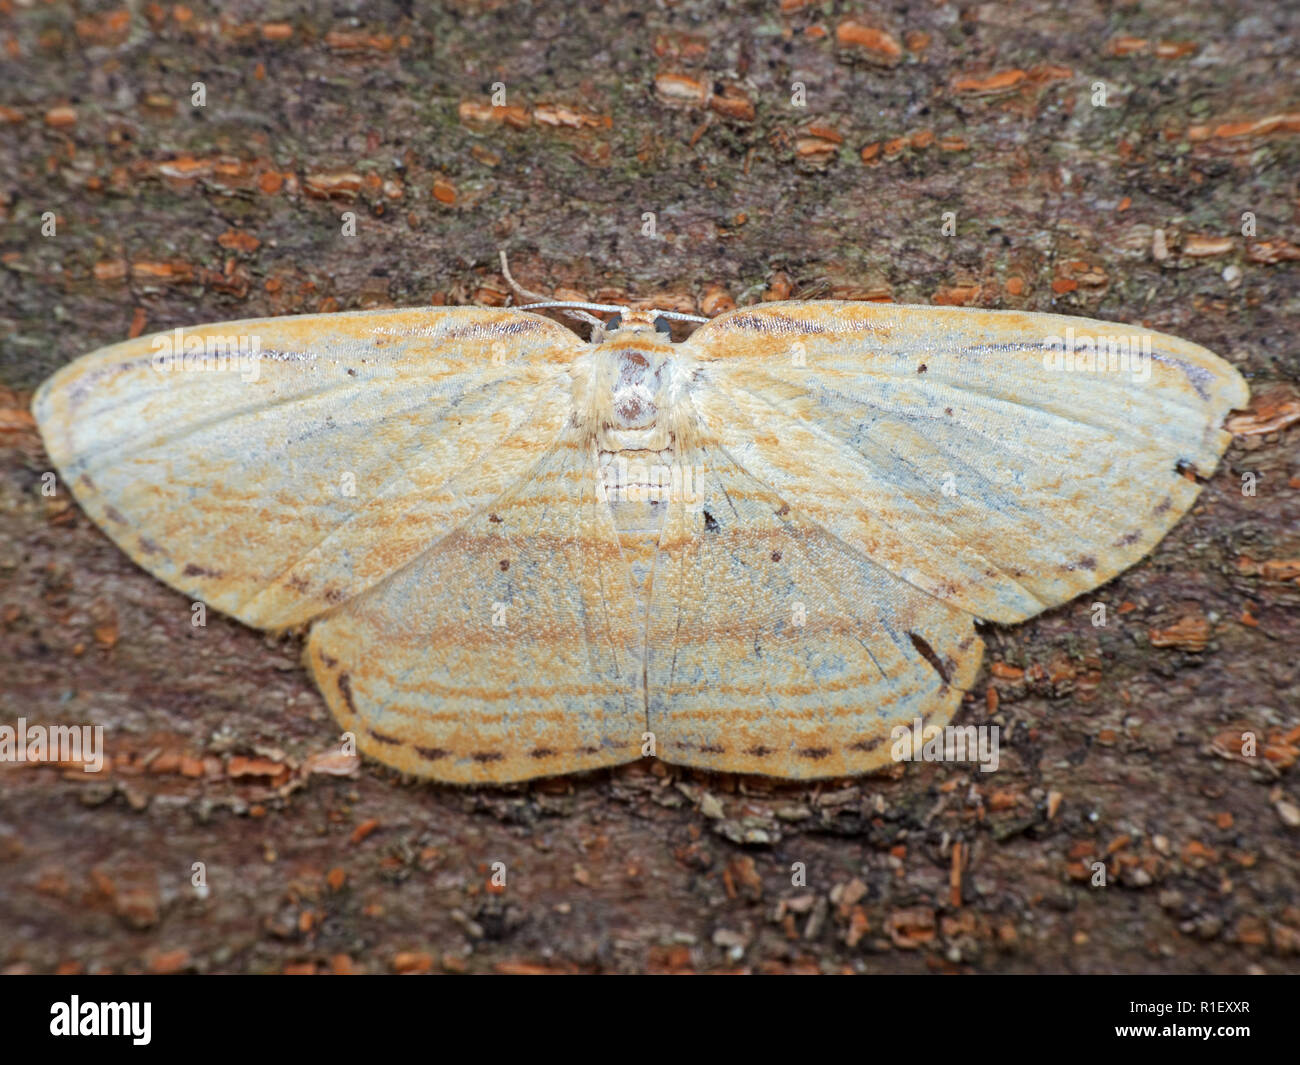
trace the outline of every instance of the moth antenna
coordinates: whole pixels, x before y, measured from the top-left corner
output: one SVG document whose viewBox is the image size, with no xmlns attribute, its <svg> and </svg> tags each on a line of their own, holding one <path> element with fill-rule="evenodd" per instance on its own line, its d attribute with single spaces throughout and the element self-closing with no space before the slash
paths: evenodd
<svg viewBox="0 0 1300 1065">
<path fill-rule="evenodd" d="M 652 313 L 659 317 L 663 317 L 675 320 L 703 323 L 710 321 L 708 317 L 690 314 L 682 312 L 651 310 Z"/>
<path fill-rule="evenodd" d="M 499 256 L 503 275 L 508 284 L 515 290 L 518 295 L 531 301 L 545 301 L 546 296 L 526 289 L 513 277 L 509 268 L 506 250 L 500 249 Z"/>
<path fill-rule="evenodd" d="M 545 296 L 527 289 L 514 278 L 510 271 L 506 252 L 503 248 L 499 253 L 503 275 L 508 284 L 522 297 L 534 301 L 520 308 L 524 309 L 553 306 L 565 316 L 585 323 L 593 327 L 604 325 L 601 320 L 576 307 L 561 307 L 558 301 L 547 301 Z"/>
<path fill-rule="evenodd" d="M 594 328 L 600 326 L 604 325 L 603 321 L 595 316 L 580 309 L 572 308 L 567 309 L 560 309 L 560 312 L 566 316 L 584 322 Z"/>
</svg>

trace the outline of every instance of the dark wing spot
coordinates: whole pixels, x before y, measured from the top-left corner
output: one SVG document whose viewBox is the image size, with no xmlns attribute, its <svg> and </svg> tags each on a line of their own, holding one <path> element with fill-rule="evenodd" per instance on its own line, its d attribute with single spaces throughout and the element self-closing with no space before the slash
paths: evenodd
<svg viewBox="0 0 1300 1065">
<path fill-rule="evenodd" d="M 338 660 L 329 655 L 322 652 L 320 657 L 323 665 L 330 669 L 336 668 L 338 664 Z"/>
<path fill-rule="evenodd" d="M 350 677 L 348 673 L 344 672 L 339 674 L 336 682 L 341 696 L 350 712 L 355 716 L 357 711 L 353 698 L 350 681 Z"/>
<path fill-rule="evenodd" d="M 223 575 L 218 571 L 210 570 L 193 563 L 189 563 L 185 567 L 182 575 L 186 577 L 207 577 L 218 578 Z"/>
<path fill-rule="evenodd" d="M 927 364 L 923 363 L 918 366 L 917 373 L 919 374 L 923 374 L 927 372 L 928 368 Z"/>
<path fill-rule="evenodd" d="M 1140 539 L 1140 532 L 1135 530 L 1126 534 L 1113 543 L 1117 547 L 1123 547 L 1128 546 L 1136 542 Z"/>
<path fill-rule="evenodd" d="M 790 509 L 788 504 L 783 503 L 779 510 L 775 512 L 777 517 L 783 517 L 789 514 Z"/>
<path fill-rule="evenodd" d="M 503 519 L 494 513 L 489 515 L 489 521 L 492 523 L 501 523 Z"/>
<path fill-rule="evenodd" d="M 949 416 L 953 416 L 953 408 L 947 407 L 945 410 L 945 414 Z"/>
<path fill-rule="evenodd" d="M 800 756 L 814 760 L 819 760 L 828 756 L 832 753 L 830 748 L 807 748 L 801 749 L 796 752 Z"/>
<path fill-rule="evenodd" d="M 141 537 L 139 541 L 140 549 L 147 554 L 156 554 L 160 550 L 157 544 L 147 537 Z"/>
<path fill-rule="evenodd" d="M 502 559 L 499 563 L 499 567 L 503 572 L 508 571 L 510 564 L 508 559 Z"/>
<path fill-rule="evenodd" d="M 1168 496 L 1154 509 L 1153 514 L 1157 515 L 1162 515 L 1172 508 L 1172 500 Z"/>
<path fill-rule="evenodd" d="M 346 371 L 349 376 L 356 377 L 356 372 L 353 368 L 348 368 Z"/>
<path fill-rule="evenodd" d="M 530 757 L 537 759 L 555 757 L 558 752 L 550 748 L 538 748 L 529 752 Z"/>
<path fill-rule="evenodd" d="M 945 685 L 949 683 L 949 677 L 947 671 L 939 657 L 927 640 L 915 633 L 909 631 L 908 635 L 915 649 L 940 676 Z"/>
<path fill-rule="evenodd" d="M 105 507 L 105 515 L 112 521 L 119 524 L 127 525 L 127 520 L 112 506 Z"/>
<path fill-rule="evenodd" d="M 725 749 L 723 746 L 714 744 L 700 746 L 699 749 L 702 753 L 717 754 L 721 754 L 725 753 Z"/>
<path fill-rule="evenodd" d="M 883 739 L 877 739 L 873 740 L 861 740 L 851 745 L 849 749 L 860 751 L 865 753 L 869 753 L 882 745 L 884 741 Z"/>
<path fill-rule="evenodd" d="M 78 479 L 88 490 L 95 490 L 95 486 L 93 481 L 88 474 L 82 473 Z"/>
<path fill-rule="evenodd" d="M 324 597 L 328 603 L 337 603 L 342 601 L 346 598 L 346 594 L 342 590 L 335 588 L 329 588 L 324 591 Z"/>
<path fill-rule="evenodd" d="M 774 313 L 762 314 L 740 314 L 726 320 L 724 326 L 728 330 L 747 331 L 774 334 L 820 334 L 828 332 L 825 328 L 813 321 L 796 319 Z"/>
<path fill-rule="evenodd" d="M 713 516 L 707 511 L 703 511 L 704 524 L 706 531 L 715 532 L 719 529 L 719 524 Z"/>
<path fill-rule="evenodd" d="M 771 557 L 772 561 L 777 562 L 781 561 L 782 555 L 780 551 L 772 551 Z"/>
<path fill-rule="evenodd" d="M 450 752 L 444 749 L 423 747 L 418 746 L 414 748 L 419 755 L 429 761 L 436 761 L 448 757 Z"/>
<path fill-rule="evenodd" d="M 372 729 L 367 729 L 369 735 L 380 742 L 390 745 L 400 745 L 402 741 L 400 739 L 380 733 Z"/>
<path fill-rule="evenodd" d="M 752 756 L 761 758 L 766 756 L 771 753 L 773 749 L 765 746 L 760 745 L 749 749 L 743 752 Z"/>
<path fill-rule="evenodd" d="M 504 760 L 504 754 L 496 751 L 481 751 L 474 752 L 471 756 L 474 761 L 481 763 L 487 763 Z"/>
</svg>

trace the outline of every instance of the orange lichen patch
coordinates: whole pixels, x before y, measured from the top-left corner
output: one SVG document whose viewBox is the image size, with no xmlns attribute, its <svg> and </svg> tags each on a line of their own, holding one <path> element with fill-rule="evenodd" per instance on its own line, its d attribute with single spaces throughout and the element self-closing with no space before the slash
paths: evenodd
<svg viewBox="0 0 1300 1065">
<path fill-rule="evenodd" d="M 683 74 L 669 73 L 661 73 L 654 80 L 654 91 L 657 98 L 666 105 L 680 107 L 700 107 L 707 103 L 711 94 L 710 88 L 706 82 Z"/>
<path fill-rule="evenodd" d="M 1198 258 L 1212 257 L 1226 254 L 1234 248 L 1234 241 L 1232 237 L 1195 234 L 1190 234 L 1184 240 L 1182 248 L 1182 254 L 1189 257 Z"/>
<path fill-rule="evenodd" d="M 355 827 L 350 837 L 351 844 L 358 844 L 363 841 L 379 827 L 379 820 L 371 818 L 362 822 Z"/>
<path fill-rule="evenodd" d="M 283 763 L 260 757 L 250 757 L 235 755 L 230 758 L 226 766 L 226 775 L 233 780 L 244 778 L 265 778 L 273 784 L 282 783 L 289 775 L 289 767 Z"/>
<path fill-rule="evenodd" d="M 1054 291 L 1070 291 L 1079 286 L 1097 287 L 1109 285 L 1109 277 L 1102 268 L 1085 260 L 1064 260 L 1057 263 L 1056 272 L 1058 279 L 1074 282 L 1074 285 L 1063 285 L 1059 288 L 1054 284 Z"/>
<path fill-rule="evenodd" d="M 991 95 L 1011 91 L 1024 83 L 1029 75 L 1022 69 L 1010 69 L 983 76 L 965 75 L 953 80 L 952 87 L 955 92 L 976 95 Z"/>
<path fill-rule="evenodd" d="M 705 316 L 712 317 L 735 308 L 735 302 L 727 291 L 721 285 L 713 284 L 706 290 L 700 302 L 701 311 Z"/>
<path fill-rule="evenodd" d="M 0 390 L 0 432 L 26 432 L 35 428 L 35 421 L 27 407 L 27 403 L 22 402 L 7 390 Z"/>
<path fill-rule="evenodd" d="M 1030 85 L 1040 87 L 1055 81 L 1063 80 L 1073 76 L 1073 69 L 1047 64 L 1041 64 L 1027 70 L 1013 68 L 986 75 L 961 75 L 952 81 L 952 90 L 958 93 L 972 95 L 996 95 Z"/>
<path fill-rule="evenodd" d="M 1009 680 L 1020 680 L 1024 678 L 1025 672 L 1023 669 L 1009 665 L 1006 662 L 996 661 L 990 664 L 990 670 L 993 676 L 1000 679 Z"/>
<path fill-rule="evenodd" d="M 1265 580 L 1283 582 L 1300 581 L 1300 559 L 1272 559 L 1259 562 L 1242 555 L 1236 563 L 1238 573 L 1244 576 L 1259 576 Z"/>
<path fill-rule="evenodd" d="M 454 185 L 446 179 L 441 177 L 434 180 L 431 191 L 434 199 L 446 205 L 453 205 L 457 199 L 457 191 Z"/>
<path fill-rule="evenodd" d="M 1228 431 L 1239 436 L 1253 436 L 1277 432 L 1300 420 L 1300 401 L 1285 388 L 1278 388 L 1254 395 L 1247 411 L 1228 419 L 1224 425 Z"/>
<path fill-rule="evenodd" d="M 658 33 L 652 44 L 652 49 L 656 58 L 663 59 L 678 60 L 689 63 L 701 61 L 707 57 L 711 45 L 707 38 L 682 32 Z"/>
<path fill-rule="evenodd" d="M 324 40 L 325 46 L 337 55 L 348 56 L 377 55 L 391 52 L 396 42 L 392 36 L 385 34 L 372 34 L 359 30 L 335 30 L 326 34 Z"/>
<path fill-rule="evenodd" d="M 911 148 L 918 150 L 923 150 L 927 148 L 935 142 L 935 135 L 932 130 L 924 129 L 911 134 L 909 141 Z"/>
<path fill-rule="evenodd" d="M 177 110 L 176 99 L 164 93 L 149 93 L 142 99 L 142 108 L 159 116 L 174 114 Z"/>
<path fill-rule="evenodd" d="M 354 200 L 362 187 L 363 180 L 360 175 L 350 171 L 322 172 L 307 175 L 304 179 L 303 188 L 308 195 L 316 198 L 327 199 Z"/>
<path fill-rule="evenodd" d="M 989 809 L 996 811 L 1011 809 L 1020 804 L 1022 800 L 1021 794 L 1011 789 L 997 789 L 990 795 L 988 803 Z"/>
<path fill-rule="evenodd" d="M 1207 618 L 1197 613 L 1183 616 L 1167 628 L 1149 630 L 1149 639 L 1152 646 L 1162 648 L 1175 648 L 1192 652 L 1204 651 L 1212 632 L 1212 626 Z"/>
<path fill-rule="evenodd" d="M 1007 279 L 1005 283 L 1005 289 L 1008 295 L 1017 297 L 1023 294 L 1025 290 L 1025 284 L 1023 279 L 1017 276 L 1012 276 Z"/>
<path fill-rule="evenodd" d="M 498 106 L 477 101 L 462 101 L 458 106 L 458 114 L 461 121 L 468 124 L 504 124 L 516 129 L 525 129 L 531 124 L 532 118 L 527 108 L 520 105 L 508 105 Z"/>
<path fill-rule="evenodd" d="M 812 124 L 795 136 L 794 151 L 797 160 L 810 165 L 819 166 L 827 165 L 837 156 L 840 146 L 843 142 L 843 136 L 831 127 L 821 124 Z"/>
<path fill-rule="evenodd" d="M 427 973 L 433 968 L 433 957 L 425 952 L 402 952 L 395 955 L 392 961 L 392 968 L 399 973 Z"/>
<path fill-rule="evenodd" d="M 124 8 L 97 15 L 75 19 L 74 30 L 79 40 L 86 44 L 119 44 L 125 41 L 129 32 L 131 15 L 128 9 Z"/>
<path fill-rule="evenodd" d="M 964 151 L 969 148 L 969 144 L 966 139 L 959 137 L 946 137 L 939 140 L 939 146 L 941 150 L 951 152 Z"/>
<path fill-rule="evenodd" d="M 1256 242 L 1249 244 L 1246 251 L 1246 259 L 1251 262 L 1269 265 L 1284 262 L 1300 260 L 1300 246 L 1286 240 L 1278 238 L 1272 240 Z"/>
<path fill-rule="evenodd" d="M 793 290 L 793 285 L 788 275 L 782 271 L 776 271 L 771 277 L 761 297 L 763 301 L 782 301 L 789 298 Z"/>
<path fill-rule="evenodd" d="M 260 247 L 260 240 L 246 231 L 237 229 L 229 229 L 220 235 L 217 239 L 218 244 L 223 248 L 250 253 Z"/>
<path fill-rule="evenodd" d="M 981 287 L 976 284 L 962 284 L 939 288 L 932 296 L 932 302 L 937 305 L 946 306 L 963 306 L 975 301 L 980 297 Z"/>
<path fill-rule="evenodd" d="M 1258 119 L 1223 123 L 1208 131 L 1208 136 L 1217 139 L 1234 139 L 1263 137 L 1275 133 L 1300 133 L 1300 113 L 1281 113 Z M 1187 131 L 1189 139 L 1205 139 L 1201 136 L 1193 137 L 1193 128 L 1199 132 L 1207 127 L 1193 127 Z"/>
<path fill-rule="evenodd" d="M 753 121 L 756 116 L 756 110 L 753 102 L 739 86 L 729 84 L 722 86 L 722 91 L 709 96 L 709 106 L 712 111 L 726 118 L 744 122 Z"/>
<path fill-rule="evenodd" d="M 1112 38 L 1107 44 L 1104 51 L 1114 56 L 1126 56 L 1146 53 L 1150 44 L 1149 39 L 1132 36 L 1123 35 Z"/>
<path fill-rule="evenodd" d="M 541 104 L 534 109 L 533 117 L 541 125 L 557 128 L 581 129 L 592 128 L 612 128 L 613 122 L 611 115 L 580 111 L 558 104 Z"/>
<path fill-rule="evenodd" d="M 182 971 L 190 965 L 191 960 L 189 951 L 183 947 L 168 951 L 156 951 L 151 953 L 148 958 L 148 965 L 150 972 L 157 974 L 171 975 Z"/>
<path fill-rule="evenodd" d="M 6 106 L 0 106 L 0 123 L 11 124 L 17 124 L 25 121 L 25 115 L 20 111 L 14 108 Z"/>
<path fill-rule="evenodd" d="M 915 54 L 920 54 L 927 50 L 932 40 L 931 34 L 927 32 L 918 30 L 910 30 L 904 36 L 904 42 L 908 50 Z"/>
<path fill-rule="evenodd" d="M 346 881 L 346 871 L 340 867 L 333 867 L 328 873 L 326 879 L 327 884 L 330 890 L 336 893 L 342 889 Z"/>
<path fill-rule="evenodd" d="M 209 159 L 200 159 L 187 155 L 170 159 L 162 160 L 152 164 L 152 168 L 159 177 L 176 181 L 193 181 L 212 174 L 214 161 Z"/>
<path fill-rule="evenodd" d="M 147 282 L 170 284 L 188 282 L 194 278 L 194 268 L 189 264 L 182 261 L 159 262 L 155 261 L 137 261 L 130 264 L 130 275 L 133 280 Z"/>
<path fill-rule="evenodd" d="M 57 129 L 70 127 L 75 125 L 77 121 L 77 112 L 72 106 L 62 105 L 50 109 L 45 112 L 44 119 L 47 126 Z"/>
<path fill-rule="evenodd" d="M 284 22 L 268 22 L 262 24 L 260 28 L 260 34 L 263 39 L 269 41 L 281 41 L 290 39 L 293 34 L 293 28 L 291 24 Z"/>
<path fill-rule="evenodd" d="M 631 300 L 624 300 L 634 309 L 648 309 L 669 310 L 684 313 L 699 313 L 701 309 L 690 295 L 678 293 L 662 292 L 664 293 L 653 293 Z M 620 302 L 619 296 L 605 297 L 602 292 L 597 292 L 597 302 Z"/>
<path fill-rule="evenodd" d="M 838 24 L 835 31 L 836 40 L 839 47 L 850 54 L 864 58 L 871 62 L 888 66 L 896 65 L 902 57 L 902 49 L 897 39 L 886 31 L 863 24 L 853 19 L 845 19 Z"/>
<path fill-rule="evenodd" d="M 1049 64 L 1040 64 L 1030 68 L 1028 73 L 1031 81 L 1038 86 L 1061 80 L 1065 80 L 1073 76 L 1074 72 L 1071 68 Z"/>
<path fill-rule="evenodd" d="M 862 148 L 860 154 L 861 158 L 864 163 L 873 163 L 877 161 L 881 148 L 880 142 L 874 142 Z"/>
<path fill-rule="evenodd" d="M 1147 38 L 1121 35 L 1111 39 L 1104 50 L 1110 55 L 1117 57 L 1154 54 L 1158 58 L 1169 60 L 1181 58 L 1196 54 L 1200 46 L 1194 41 L 1181 41 L 1161 40 L 1154 44 Z"/>
<path fill-rule="evenodd" d="M 934 940 L 936 932 L 935 914 L 932 909 L 917 908 L 895 910 L 885 919 L 885 928 L 896 947 L 904 949 L 916 949 Z"/>
</svg>

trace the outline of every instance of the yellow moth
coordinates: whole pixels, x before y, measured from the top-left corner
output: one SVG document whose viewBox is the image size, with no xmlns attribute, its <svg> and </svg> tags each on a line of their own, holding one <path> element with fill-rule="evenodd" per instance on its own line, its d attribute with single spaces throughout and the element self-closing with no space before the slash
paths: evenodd
<svg viewBox="0 0 1300 1065">
<path fill-rule="evenodd" d="M 781 302 L 726 312 L 674 344 L 663 316 L 624 310 L 585 341 L 556 321 L 525 309 L 431 308 L 246 320 L 130 340 L 80 358 L 42 384 L 33 408 L 50 455 L 87 514 L 138 564 L 173 587 L 260 630 L 309 626 L 306 661 L 337 720 L 374 759 L 414 774 L 457 782 L 500 782 L 615 765 L 645 757 L 718 770 L 803 779 L 859 773 L 887 764 L 895 725 L 945 725 L 976 676 L 983 650 L 974 620 L 1017 623 L 1106 581 L 1147 554 L 1194 500 L 1226 446 L 1223 416 L 1249 399 L 1240 374 L 1206 349 L 1178 338 L 1103 322 L 1037 313 L 830 302 Z"/>
</svg>

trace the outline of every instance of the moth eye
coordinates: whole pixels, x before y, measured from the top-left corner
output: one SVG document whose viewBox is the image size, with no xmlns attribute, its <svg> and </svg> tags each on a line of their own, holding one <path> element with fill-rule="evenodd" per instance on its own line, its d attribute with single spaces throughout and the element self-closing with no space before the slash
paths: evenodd
<svg viewBox="0 0 1300 1065">
<path fill-rule="evenodd" d="M 607 332 L 617 330 L 621 325 L 621 314 L 616 314 L 605 324 L 605 329 Z"/>
<path fill-rule="evenodd" d="M 656 332 L 662 333 L 667 335 L 671 333 L 671 323 L 667 317 L 661 315 L 654 318 L 653 326 Z"/>
</svg>

